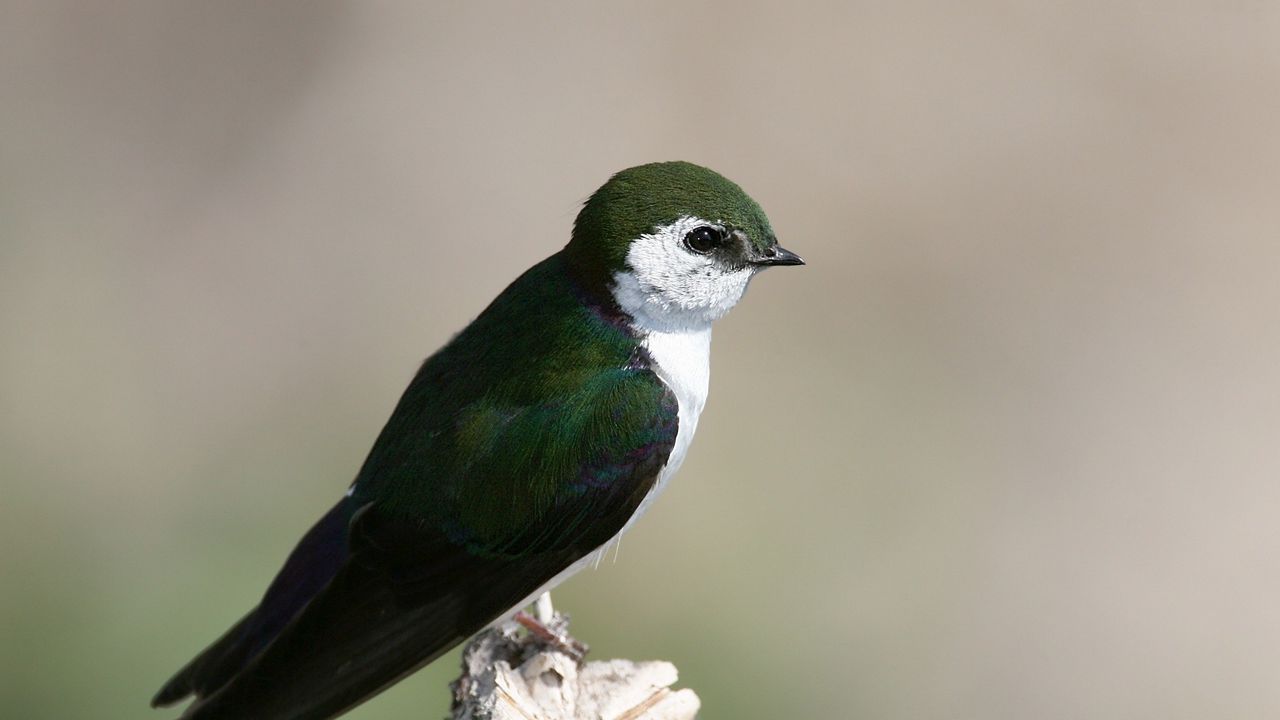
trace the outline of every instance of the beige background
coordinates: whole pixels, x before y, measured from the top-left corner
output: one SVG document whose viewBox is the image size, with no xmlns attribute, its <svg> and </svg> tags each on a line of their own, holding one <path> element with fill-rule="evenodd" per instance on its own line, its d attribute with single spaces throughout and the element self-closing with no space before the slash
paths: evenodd
<svg viewBox="0 0 1280 720">
<path fill-rule="evenodd" d="M 1266 718 L 1280 715 L 1280 244 L 1280 6 L 1273 3 L 824 3 L 784 9 L 765 3 L 95 3 L 9 2 L 0 32 L 0 711 L 12 718 L 147 718 L 146 700 L 169 673 L 250 607 L 301 532 L 344 489 L 415 367 L 523 269 L 563 245 L 578 204 L 615 169 L 677 157 L 713 166 L 743 184 L 767 209 L 781 238 L 811 265 L 767 273 L 716 333 L 712 398 L 682 475 L 624 544 L 619 562 L 575 579 L 558 597 L 599 657 L 670 658 L 704 700 L 704 718 Z M 451 656 L 350 715 L 354 718 L 438 718 L 446 712 Z"/>
</svg>

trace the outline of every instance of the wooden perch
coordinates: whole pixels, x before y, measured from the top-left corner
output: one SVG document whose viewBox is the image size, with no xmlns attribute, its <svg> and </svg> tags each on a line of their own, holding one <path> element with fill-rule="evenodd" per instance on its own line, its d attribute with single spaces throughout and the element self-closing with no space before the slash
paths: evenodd
<svg viewBox="0 0 1280 720">
<path fill-rule="evenodd" d="M 582 663 L 561 646 L 520 632 L 520 625 L 509 620 L 476 636 L 464 649 L 461 676 L 450 685 L 454 693 L 451 720 L 694 720 L 701 703 L 692 689 L 672 690 L 678 675 L 673 664 L 663 661 L 636 662 L 620 659 Z M 568 618 L 558 613 L 547 626 L 567 637 Z"/>
</svg>

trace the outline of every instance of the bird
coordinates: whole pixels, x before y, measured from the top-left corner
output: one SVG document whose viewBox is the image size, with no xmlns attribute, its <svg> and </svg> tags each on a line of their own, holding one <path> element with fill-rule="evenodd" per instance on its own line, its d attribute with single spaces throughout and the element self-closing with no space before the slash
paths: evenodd
<svg viewBox="0 0 1280 720">
<path fill-rule="evenodd" d="M 168 706 L 193 695 L 182 720 L 267 719 L 314 720 L 339 716 L 439 657 L 477 632 L 514 613 L 597 558 L 641 516 L 680 468 L 708 396 L 711 325 L 739 302 L 755 274 L 768 267 L 804 265 L 800 256 L 781 247 L 762 208 L 740 186 L 706 167 L 678 160 L 640 165 L 617 172 L 582 204 L 567 245 L 520 275 L 459 333 L 421 364 L 345 494 L 299 541 L 255 608 L 170 678 L 152 699 L 152 707 Z"/>
</svg>

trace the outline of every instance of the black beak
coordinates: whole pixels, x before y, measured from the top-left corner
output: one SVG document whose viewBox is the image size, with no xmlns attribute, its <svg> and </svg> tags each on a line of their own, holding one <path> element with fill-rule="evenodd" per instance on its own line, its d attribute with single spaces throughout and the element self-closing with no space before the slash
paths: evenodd
<svg viewBox="0 0 1280 720">
<path fill-rule="evenodd" d="M 751 261 L 751 264 L 759 266 L 789 266 L 804 265 L 805 263 L 802 258 L 794 253 L 779 246 L 775 245 L 767 248 L 756 258 Z"/>
</svg>

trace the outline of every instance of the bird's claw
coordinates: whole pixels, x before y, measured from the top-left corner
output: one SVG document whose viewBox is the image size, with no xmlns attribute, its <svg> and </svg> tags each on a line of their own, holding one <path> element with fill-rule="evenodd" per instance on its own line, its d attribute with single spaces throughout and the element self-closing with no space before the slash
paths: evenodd
<svg viewBox="0 0 1280 720">
<path fill-rule="evenodd" d="M 544 645 L 548 645 L 567 655 L 575 661 L 580 663 L 589 651 L 588 645 L 572 637 L 567 631 L 567 619 L 561 615 L 556 615 L 550 623 L 545 623 L 522 610 L 516 613 L 514 617 L 515 621 L 525 628 L 533 638 Z"/>
</svg>

